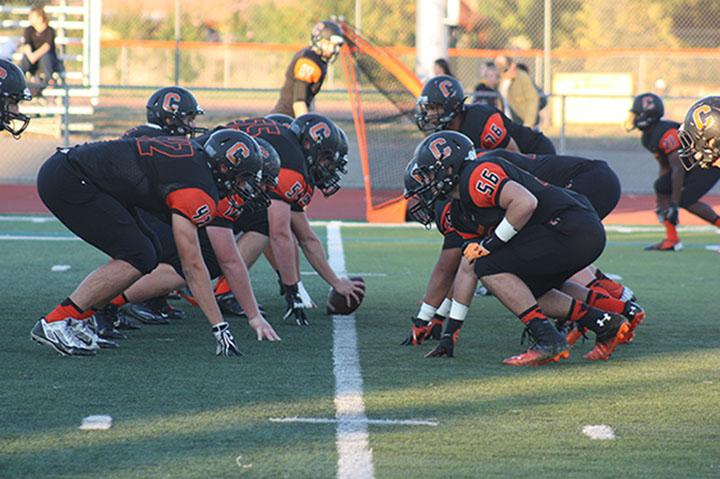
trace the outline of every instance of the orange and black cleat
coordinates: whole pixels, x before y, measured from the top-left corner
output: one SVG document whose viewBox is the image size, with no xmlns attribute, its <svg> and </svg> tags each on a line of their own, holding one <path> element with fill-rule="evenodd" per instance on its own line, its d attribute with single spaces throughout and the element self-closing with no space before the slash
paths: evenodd
<svg viewBox="0 0 720 479">
<path fill-rule="evenodd" d="M 412 323 L 411 330 L 407 336 L 401 344 L 402 345 L 421 345 L 426 338 L 430 335 L 432 328 L 431 322 L 422 320 L 418 318 L 411 318 Z"/>
<path fill-rule="evenodd" d="M 646 317 L 646 313 L 644 309 L 638 304 L 634 302 L 630 301 L 626 303 L 625 309 L 622 314 L 630 323 L 631 333 L 643 322 Z"/>
<path fill-rule="evenodd" d="M 570 345 L 566 341 L 553 345 L 545 345 L 537 343 L 530 347 L 527 352 L 503 360 L 503 364 L 514 366 L 540 366 L 553 362 L 557 362 L 561 359 L 565 359 L 569 358 L 570 352 Z"/>
<path fill-rule="evenodd" d="M 649 251 L 679 251 L 683 249 L 682 243 L 678 240 L 666 239 L 658 243 L 649 245 L 644 248 L 644 250 Z"/>
<path fill-rule="evenodd" d="M 589 360 L 608 360 L 611 356 L 619 344 L 629 342 L 632 338 L 632 331 L 629 322 L 621 316 L 614 314 L 606 313 L 600 321 L 605 320 L 601 330 L 596 332 L 597 335 L 595 347 L 588 353 L 584 357 Z"/>
<path fill-rule="evenodd" d="M 459 335 L 460 329 L 456 329 L 454 333 L 450 334 L 444 333 L 437 346 L 432 350 L 426 354 L 425 358 L 438 357 L 443 357 L 454 358 L 454 348 L 456 344 Z"/>
</svg>

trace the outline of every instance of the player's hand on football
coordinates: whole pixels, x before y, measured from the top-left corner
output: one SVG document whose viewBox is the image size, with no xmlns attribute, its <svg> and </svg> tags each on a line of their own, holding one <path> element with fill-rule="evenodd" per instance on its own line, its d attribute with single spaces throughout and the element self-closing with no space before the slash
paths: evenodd
<svg viewBox="0 0 720 479">
<path fill-rule="evenodd" d="M 364 281 L 358 280 L 352 280 L 345 278 L 340 278 L 337 284 L 332 285 L 336 292 L 346 298 L 347 307 L 351 307 L 351 297 L 356 303 L 360 303 L 360 295 L 364 294 L 365 286 Z"/>
<path fill-rule="evenodd" d="M 264 319 L 262 315 L 257 316 L 248 320 L 248 323 L 252 329 L 256 332 L 258 341 L 262 341 L 263 339 L 267 339 L 269 341 L 280 341 L 281 339 L 270 324 Z"/>
<path fill-rule="evenodd" d="M 305 313 L 305 309 L 299 293 L 297 284 L 292 285 L 284 285 L 287 310 L 283 317 L 284 320 L 292 316 L 298 325 L 303 326 L 309 326 L 309 322 Z"/>
<path fill-rule="evenodd" d="M 430 335 L 432 329 L 431 322 L 422 320 L 418 318 L 411 318 L 412 324 L 411 329 L 407 336 L 401 345 L 421 345 L 426 338 Z"/>
<path fill-rule="evenodd" d="M 229 329 L 229 326 L 227 322 L 222 322 L 212 326 L 212 332 L 216 340 L 216 356 L 222 355 L 227 357 L 235 355 L 240 356 L 244 355 L 238 349 L 233 336 Z"/>
</svg>

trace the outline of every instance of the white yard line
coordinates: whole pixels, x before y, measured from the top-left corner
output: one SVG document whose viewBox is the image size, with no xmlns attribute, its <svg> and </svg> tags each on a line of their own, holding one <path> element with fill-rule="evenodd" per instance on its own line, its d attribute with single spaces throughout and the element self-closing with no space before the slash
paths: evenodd
<svg viewBox="0 0 720 479">
<path fill-rule="evenodd" d="M 336 388 L 334 401 L 336 409 L 336 444 L 338 455 L 338 466 L 337 475 L 338 479 L 355 478 L 374 478 L 372 452 L 369 447 L 367 419 L 363 397 L 363 382 L 360 368 L 355 319 L 354 315 L 344 316 L 335 315 L 333 319 L 333 357 Z M 344 275 L 346 270 L 340 222 L 329 222 L 327 226 L 327 245 L 330 265 L 337 275 Z"/>
<path fill-rule="evenodd" d="M 434 420 L 427 420 L 411 419 L 407 420 L 389 419 L 366 419 L 362 422 L 375 425 L 399 425 L 422 426 L 438 426 L 438 421 Z M 296 417 L 285 417 L 269 418 L 270 422 L 283 423 L 299 423 L 322 424 L 334 424 L 339 422 L 339 420 L 335 418 L 300 417 L 299 417 L 295 416 Z M 346 421 L 352 421 L 350 418 Z"/>
<path fill-rule="evenodd" d="M 45 236 L 23 235 L 0 235 L 0 241 L 76 241 L 81 239 L 75 236 Z"/>
</svg>

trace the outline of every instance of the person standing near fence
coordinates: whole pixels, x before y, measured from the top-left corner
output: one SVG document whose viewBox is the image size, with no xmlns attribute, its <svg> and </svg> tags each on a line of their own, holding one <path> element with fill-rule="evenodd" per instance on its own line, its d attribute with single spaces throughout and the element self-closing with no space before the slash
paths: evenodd
<svg viewBox="0 0 720 479">
<path fill-rule="evenodd" d="M 303 49 L 295 54 L 286 71 L 285 80 L 280 93 L 280 97 L 272 112 L 286 114 L 294 118 L 314 110 L 314 98 L 319 92 L 326 76 L 328 64 L 335 59 L 344 43 L 344 38 L 340 26 L 332 21 L 321 21 L 314 26 L 311 35 L 310 46 Z"/>
<path fill-rule="evenodd" d="M 499 90 L 503 95 L 507 102 L 512 120 L 525 126 L 531 128 L 535 128 L 539 123 L 539 111 L 540 97 L 529 75 L 524 71 L 518 68 L 514 61 L 506 56 L 502 55 L 495 58 L 495 64 L 500 72 L 501 82 Z"/>
<path fill-rule="evenodd" d="M 494 107 L 501 111 L 505 111 L 504 101 L 498 89 L 500 79 L 498 70 L 493 62 L 486 62 L 481 65 L 480 72 L 480 81 L 475 87 L 473 97 L 473 103 L 486 104 Z"/>
<path fill-rule="evenodd" d="M 30 26 L 25 29 L 23 36 L 23 45 L 21 49 L 23 56 L 21 62 L 21 68 L 27 73 L 36 76 L 38 72 L 42 74 L 38 94 L 51 82 L 53 73 L 58 70 L 58 59 L 56 54 L 55 45 L 56 32 L 53 28 L 49 26 L 49 20 L 47 15 L 42 7 L 35 7 L 30 10 L 29 18 Z"/>
</svg>

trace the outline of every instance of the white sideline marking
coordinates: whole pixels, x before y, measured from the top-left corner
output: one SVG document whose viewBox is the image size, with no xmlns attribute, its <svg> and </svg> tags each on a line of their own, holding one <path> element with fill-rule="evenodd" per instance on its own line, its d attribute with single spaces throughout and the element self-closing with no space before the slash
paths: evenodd
<svg viewBox="0 0 720 479">
<path fill-rule="evenodd" d="M 335 400 L 337 426 L 336 431 L 336 446 L 338 454 L 338 466 L 337 475 L 338 479 L 353 478 L 374 478 L 372 452 L 369 447 L 367 424 L 367 419 L 363 397 L 363 383 L 360 368 L 357 344 L 357 335 L 354 315 L 345 316 L 333 315 L 333 351 L 334 373 L 336 385 Z M 340 222 L 330 222 L 327 226 L 327 242 L 330 265 L 337 275 L 344 275 L 346 270 Z"/>
<path fill-rule="evenodd" d="M 62 264 L 52 265 L 51 270 L 53 272 L 65 272 L 71 269 L 71 265 Z"/>
<path fill-rule="evenodd" d="M 348 276 L 352 276 L 373 277 L 385 277 L 389 276 L 385 273 L 361 272 L 356 273 L 347 273 Z M 320 276 L 316 271 L 302 271 L 301 274 L 303 276 Z"/>
<path fill-rule="evenodd" d="M 51 236 L 43 236 L 21 235 L 0 235 L 0 240 L 7 241 L 77 241 L 81 238 L 74 236 L 59 236 L 55 237 Z"/>
<path fill-rule="evenodd" d="M 57 222 L 58 221 L 55 217 L 49 216 L 24 216 L 0 215 L 0 221 L 13 222 L 23 222 L 40 223 L 44 223 L 53 221 Z"/>
<path fill-rule="evenodd" d="M 587 436 L 591 439 L 596 440 L 612 440 L 616 438 L 614 431 L 611 426 L 605 425 L 587 425 L 582 428 L 582 433 Z"/>
<path fill-rule="evenodd" d="M 720 245 L 706 245 L 705 248 L 706 250 L 720 253 Z"/>
<path fill-rule="evenodd" d="M 84 430 L 106 430 L 112 428 L 112 417 L 108 415 L 91 415 L 93 416 L 88 416 L 83 419 L 79 429 Z"/>
<path fill-rule="evenodd" d="M 435 420 L 406 420 L 384 419 L 367 419 L 363 421 L 367 424 L 380 425 L 400 425 L 423 426 L 438 426 L 439 423 Z M 323 418 L 301 417 L 280 417 L 276 418 L 269 418 L 270 422 L 283 423 L 301 423 L 324 424 L 329 424 L 338 423 L 340 420 L 333 418 Z M 360 421 L 358 420 L 348 419 L 349 422 L 356 421 Z"/>
</svg>

